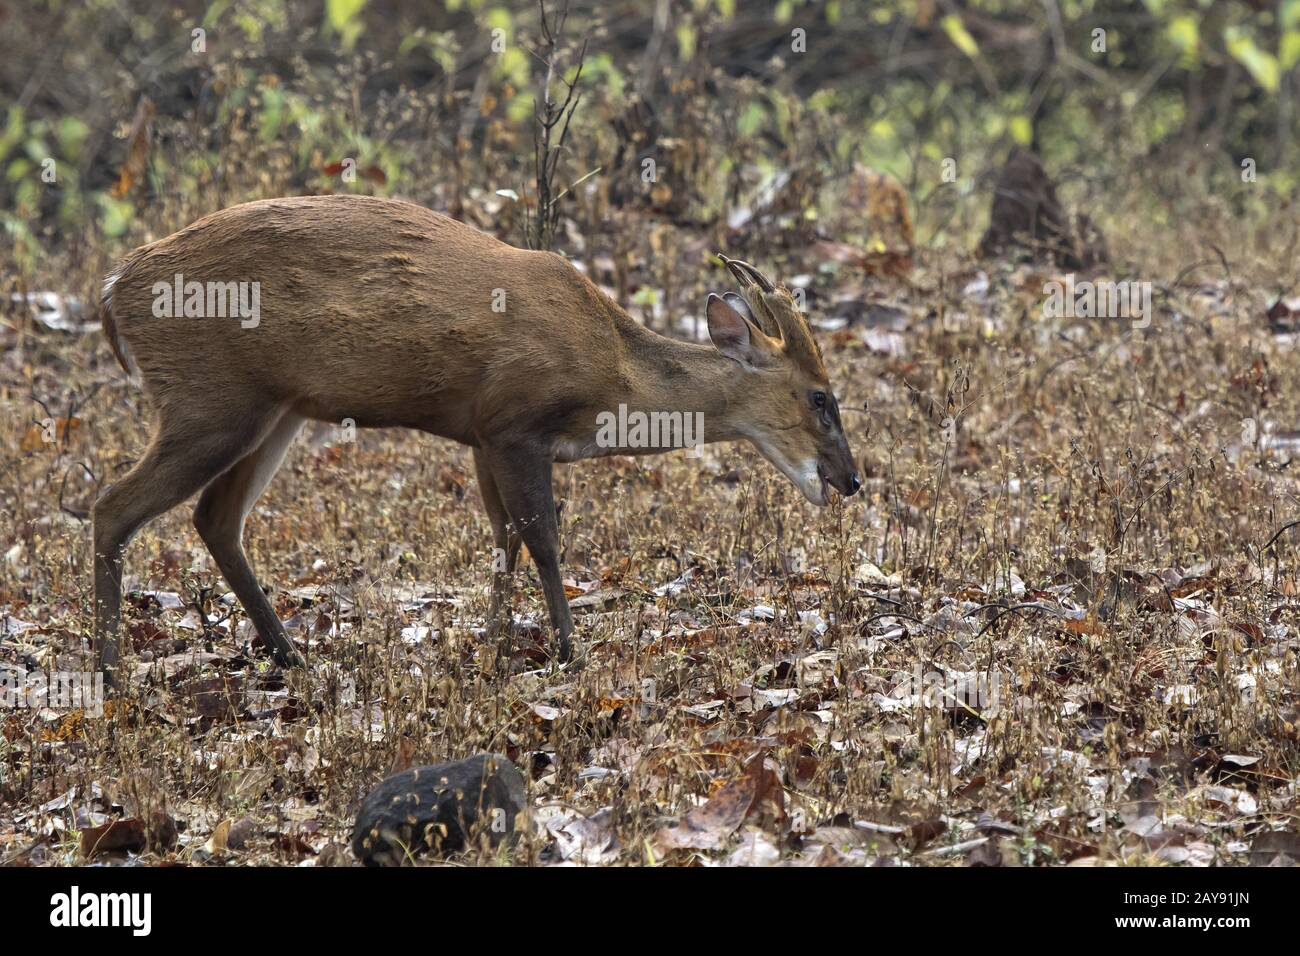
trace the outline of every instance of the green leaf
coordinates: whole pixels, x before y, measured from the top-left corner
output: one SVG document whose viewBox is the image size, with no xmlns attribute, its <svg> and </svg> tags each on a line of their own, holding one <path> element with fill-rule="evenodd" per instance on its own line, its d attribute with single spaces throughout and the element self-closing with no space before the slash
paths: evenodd
<svg viewBox="0 0 1300 956">
<path fill-rule="evenodd" d="M 887 119 L 882 118 L 873 122 L 870 126 L 868 132 L 871 137 L 882 139 L 892 139 L 896 137 L 897 132 L 893 124 Z"/>
<path fill-rule="evenodd" d="M 536 107 L 535 96 L 530 92 L 520 92 L 510 99 L 506 107 L 506 114 L 512 123 L 526 123 L 533 119 Z"/>
<path fill-rule="evenodd" d="M 1032 142 L 1033 136 L 1032 124 L 1029 118 L 1022 115 L 1012 117 L 1009 121 L 1008 129 L 1015 142 L 1021 145 L 1028 145 Z"/>
<path fill-rule="evenodd" d="M 1300 61 L 1300 30 L 1292 30 L 1285 33 L 1280 40 L 1279 49 L 1279 63 L 1282 70 L 1289 70 Z"/>
<path fill-rule="evenodd" d="M 676 27 L 676 33 L 681 61 L 688 61 L 693 58 L 696 47 L 696 35 L 693 26 L 688 22 L 684 20 Z"/>
<path fill-rule="evenodd" d="M 418 28 L 403 36 L 399 43 L 398 50 L 399 56 L 405 55 L 418 46 L 422 46 L 425 44 L 427 37 L 426 31 L 422 28 Z"/>
<path fill-rule="evenodd" d="M 1300 59 L 1300 0 L 1283 0 L 1279 7 L 1278 22 L 1283 34 L 1279 41 L 1279 60 L 1281 69 L 1290 70 Z"/>
<path fill-rule="evenodd" d="M 36 137 L 32 137 L 25 142 L 24 149 L 27 156 L 33 161 L 38 164 L 45 159 L 50 157 L 51 153 L 46 143 L 42 138 Z"/>
<path fill-rule="evenodd" d="M 750 137 L 762 128 L 767 116 L 766 111 L 761 103 L 752 100 L 745 108 L 737 121 L 737 132 L 742 137 Z"/>
<path fill-rule="evenodd" d="M 1180 14 L 1171 18 L 1166 27 L 1166 34 L 1170 41 L 1186 56 L 1195 57 L 1199 44 L 1199 29 L 1197 19 L 1189 14 Z"/>
<path fill-rule="evenodd" d="M 25 126 L 24 114 L 21 106 L 16 104 L 11 106 L 8 111 L 5 129 L 0 134 L 0 159 L 4 158 L 23 137 Z"/>
<path fill-rule="evenodd" d="M 280 133 L 283 124 L 285 109 L 285 96 L 279 89 L 268 87 L 263 90 L 262 95 L 263 105 L 258 121 L 258 128 L 259 138 L 264 142 L 274 141 Z"/>
<path fill-rule="evenodd" d="M 1224 35 L 1228 52 L 1244 66 L 1258 84 L 1268 92 L 1275 93 L 1278 89 L 1280 81 L 1280 68 L 1276 57 L 1258 48 L 1253 40 L 1242 28 L 1233 26 L 1227 29 Z"/>
<path fill-rule="evenodd" d="M 528 75 L 529 61 L 526 53 L 517 46 L 508 46 L 497 58 L 499 62 L 496 75 L 507 78 L 519 88 L 528 85 Z"/>
<path fill-rule="evenodd" d="M 588 62 L 587 70 L 584 74 L 590 81 L 604 87 L 609 98 L 616 101 L 624 97 L 625 83 L 624 77 L 608 53 L 602 53 L 591 58 Z"/>
<path fill-rule="evenodd" d="M 129 201 L 116 199 L 104 192 L 95 194 L 100 206 L 100 227 L 104 235 L 110 238 L 114 238 L 122 235 L 127 231 L 133 214 L 133 206 Z"/>
<path fill-rule="evenodd" d="M 15 207 L 20 210 L 34 210 L 39 202 L 40 187 L 36 178 L 32 177 L 25 179 L 18 183 L 15 197 L 16 201 Z"/>
<path fill-rule="evenodd" d="M 327 17 L 332 27 L 341 34 L 348 25 L 360 12 L 366 4 L 366 0 L 326 0 Z"/>
<path fill-rule="evenodd" d="M 214 2 L 208 7 L 201 24 L 206 29 L 210 29 L 216 25 L 222 15 L 231 5 L 231 0 L 214 0 Z"/>
<path fill-rule="evenodd" d="M 957 48 L 969 58 L 974 59 L 979 58 L 979 51 L 977 43 L 965 27 L 960 17 L 955 14 L 949 14 L 940 19 L 940 24 L 950 40 Z"/>
<path fill-rule="evenodd" d="M 240 12 L 235 15 L 235 20 L 239 28 L 250 43 L 258 44 L 262 41 L 264 22 L 252 13 Z"/>
<path fill-rule="evenodd" d="M 1300 0 L 1282 0 L 1279 9 L 1279 26 L 1285 30 L 1291 30 L 1300 26 Z"/>
<path fill-rule="evenodd" d="M 74 161 L 78 159 L 82 146 L 89 132 L 89 126 L 76 116 L 66 115 L 59 122 L 56 135 L 59 143 L 61 155 L 67 160 Z"/>
</svg>

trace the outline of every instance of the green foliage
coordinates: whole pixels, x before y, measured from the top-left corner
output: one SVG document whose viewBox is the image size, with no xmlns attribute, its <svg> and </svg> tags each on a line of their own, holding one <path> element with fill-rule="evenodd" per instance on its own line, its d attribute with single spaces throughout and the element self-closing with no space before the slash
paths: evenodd
<svg viewBox="0 0 1300 956">
<path fill-rule="evenodd" d="M 1257 46 L 1253 37 L 1246 27 L 1232 26 L 1226 30 L 1224 36 L 1228 52 L 1244 66 L 1259 85 L 1270 93 L 1277 93 L 1280 81 L 1280 72 L 1277 58 Z"/>
<path fill-rule="evenodd" d="M 966 29 L 960 17 L 956 14 L 950 14 L 943 17 L 940 22 L 942 28 L 954 45 L 964 54 L 971 59 L 979 58 L 979 50 L 975 40 Z"/>
<path fill-rule="evenodd" d="M 367 0 L 325 0 L 328 24 L 340 36 L 345 49 L 352 49 L 364 28 L 359 16 L 366 5 Z"/>
<path fill-rule="evenodd" d="M 920 201 L 943 196 L 937 169 L 947 159 L 957 163 L 957 190 L 980 189 L 1010 146 L 1034 143 L 1052 168 L 1085 173 L 1062 184 L 1068 193 L 1111 183 L 1131 169 L 1166 167 L 1151 160 L 1196 141 L 1206 185 L 1227 175 L 1236 184 L 1242 155 L 1258 162 L 1258 181 L 1232 201 L 1252 210 L 1295 191 L 1298 173 L 1286 152 L 1300 137 L 1282 96 L 1294 100 L 1300 59 L 1300 0 L 1281 0 L 1273 11 L 1199 0 L 1059 0 L 1060 29 L 1071 62 L 1052 63 L 1047 8 L 984 0 L 956 6 L 911 0 L 782 0 L 767 6 L 724 0 L 675 3 L 660 41 L 660 75 L 649 99 L 659 117 L 657 150 L 676 202 L 689 195 L 690 215 L 718 216 L 795 165 L 832 178 L 857 161 L 897 176 Z M 86 45 L 69 53 L 62 75 L 113 76 L 111 105 L 94 98 L 75 108 L 75 94 L 19 98 L 21 83 L 0 112 L 0 198 L 6 241 L 30 259 L 37 245 L 90 224 L 107 235 L 132 238 L 137 218 L 164 197 L 196 195 L 217 184 L 225 201 L 281 190 L 349 189 L 412 194 L 449 146 L 469 150 L 467 187 L 526 191 L 539 64 L 528 52 L 537 39 L 537 7 L 526 0 L 453 0 L 429 7 L 408 0 L 325 0 L 303 8 L 282 0 L 210 0 L 196 14 L 209 35 L 210 50 L 198 57 L 188 49 L 188 26 L 158 21 L 146 0 L 100 0 L 60 13 Z M 569 144 L 576 174 L 604 167 L 586 188 L 597 187 L 618 147 L 611 126 L 641 87 L 653 5 L 615 25 L 602 11 L 577 5 L 573 26 L 591 40 L 581 80 L 583 103 Z M 126 197 L 110 195 L 126 153 L 125 131 L 144 86 L 122 81 L 134 71 L 163 90 L 146 168 Z M 352 184 L 325 170 L 346 157 L 370 173 Z M 791 53 L 790 31 L 806 30 L 809 53 Z M 42 182 L 42 163 L 56 163 L 57 183 Z M 485 49 L 492 30 L 501 30 L 502 50 Z M 1096 29 L 1105 30 L 1105 50 L 1094 50 Z M 303 37 L 319 46 L 304 57 Z"/>
</svg>

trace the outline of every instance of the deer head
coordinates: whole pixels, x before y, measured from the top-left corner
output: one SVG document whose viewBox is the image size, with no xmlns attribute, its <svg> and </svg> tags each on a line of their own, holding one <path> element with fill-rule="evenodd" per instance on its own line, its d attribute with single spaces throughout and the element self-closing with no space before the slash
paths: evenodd
<svg viewBox="0 0 1300 956">
<path fill-rule="evenodd" d="M 837 402 L 820 351 L 808 325 L 788 290 L 775 284 L 750 264 L 720 256 L 740 285 L 740 293 L 710 294 L 705 308 L 710 337 L 717 350 L 737 364 L 736 375 L 744 377 L 741 387 L 730 390 L 741 407 L 732 410 L 735 427 L 812 502 L 820 507 L 831 502 L 830 488 L 851 497 L 862 484 L 845 436 Z"/>
</svg>

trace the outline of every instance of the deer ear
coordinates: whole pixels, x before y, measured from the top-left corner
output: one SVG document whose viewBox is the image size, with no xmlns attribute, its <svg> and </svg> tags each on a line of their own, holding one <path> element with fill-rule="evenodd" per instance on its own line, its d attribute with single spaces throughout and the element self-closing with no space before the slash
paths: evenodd
<svg viewBox="0 0 1300 956">
<path fill-rule="evenodd" d="M 744 316 L 721 297 L 710 293 L 706 305 L 707 325 L 711 341 L 721 354 L 743 364 L 753 364 L 755 356 L 753 345 L 756 332 Z"/>
<path fill-rule="evenodd" d="M 751 322 L 755 322 L 754 317 L 746 300 L 741 296 L 733 292 L 726 292 L 723 297 L 726 302 L 734 309 Z"/>
</svg>

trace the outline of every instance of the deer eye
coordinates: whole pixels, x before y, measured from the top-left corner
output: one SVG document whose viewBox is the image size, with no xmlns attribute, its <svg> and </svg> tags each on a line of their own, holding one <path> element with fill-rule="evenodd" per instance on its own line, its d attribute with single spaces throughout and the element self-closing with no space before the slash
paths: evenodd
<svg viewBox="0 0 1300 956">
<path fill-rule="evenodd" d="M 812 398 L 813 404 L 816 409 L 825 409 L 827 402 L 827 396 L 825 392 L 821 391 L 817 391 L 813 393 Z"/>
</svg>

